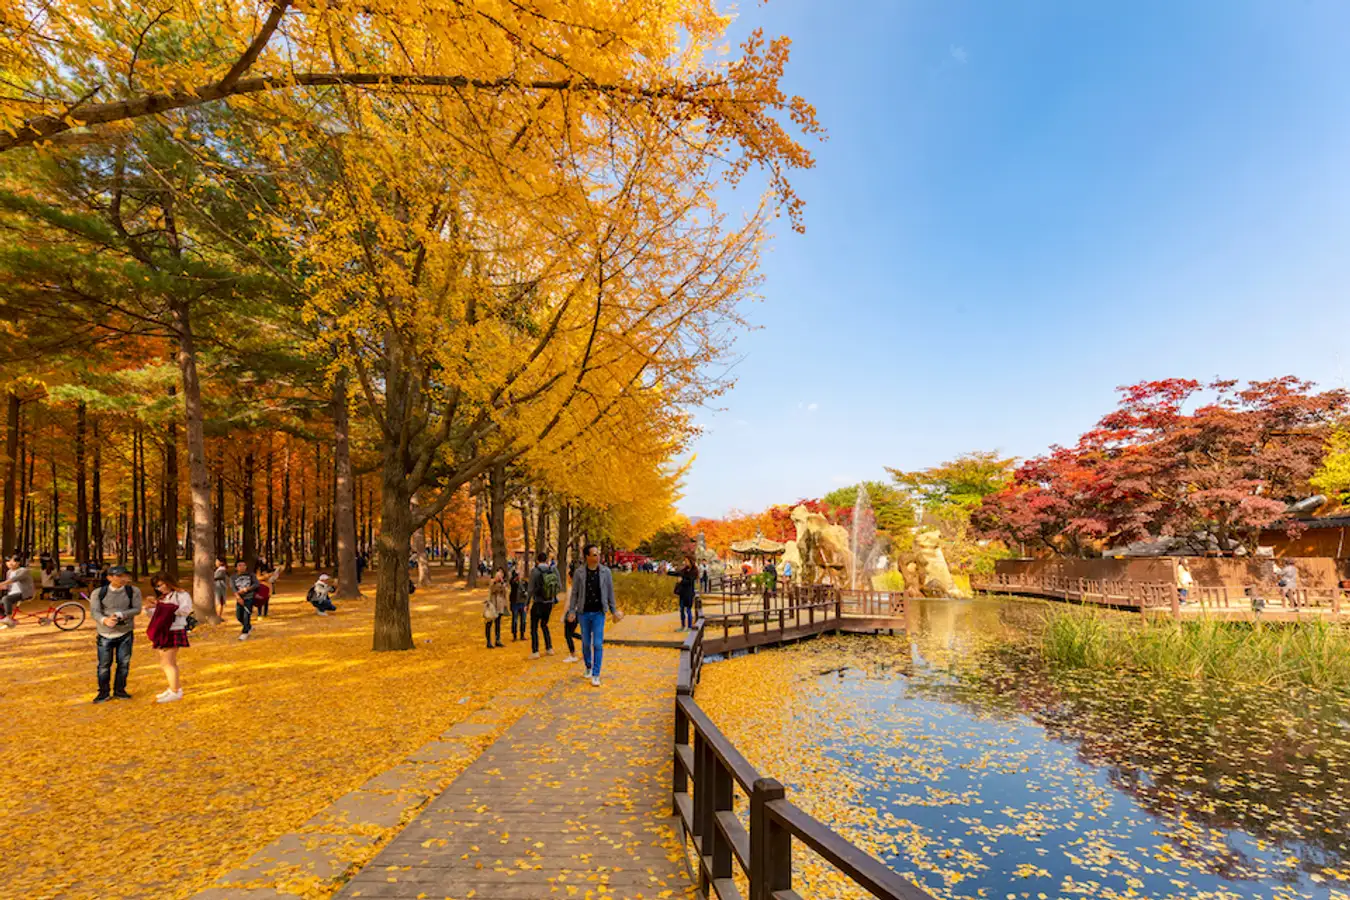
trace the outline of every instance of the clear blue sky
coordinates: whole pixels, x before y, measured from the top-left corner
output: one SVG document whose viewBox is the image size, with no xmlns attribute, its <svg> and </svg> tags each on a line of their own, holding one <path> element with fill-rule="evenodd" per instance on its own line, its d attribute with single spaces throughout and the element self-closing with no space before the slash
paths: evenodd
<svg viewBox="0 0 1350 900">
<path fill-rule="evenodd" d="M 786 88 L 811 99 L 829 133 L 816 169 L 796 179 L 807 204 L 807 234 L 795 235 L 783 224 L 765 259 L 764 299 L 747 310 L 760 329 L 738 341 L 737 387 L 697 419 L 706 427 L 680 508 L 688 515 L 713 516 L 824 493 L 841 484 L 884 476 L 883 466 L 921 468 L 977 448 L 1028 456 L 1073 439 L 1113 405 L 1116 385 L 1168 376 L 1253 378 L 1293 373 L 1328 386 L 1345 386 L 1350 306 L 1350 3 L 1328 0 L 1174 2 L 773 0 L 743 5 L 735 31 L 758 24 L 795 42 Z"/>
</svg>

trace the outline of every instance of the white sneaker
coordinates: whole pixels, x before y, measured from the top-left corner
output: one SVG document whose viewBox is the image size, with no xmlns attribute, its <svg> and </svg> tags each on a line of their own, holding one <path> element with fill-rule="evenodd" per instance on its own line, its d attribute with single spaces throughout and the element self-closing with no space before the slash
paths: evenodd
<svg viewBox="0 0 1350 900">
<path fill-rule="evenodd" d="M 156 699 L 159 700 L 173 693 L 172 689 L 167 688 L 163 691 L 157 695 Z"/>
<path fill-rule="evenodd" d="M 326 616 L 328 615 L 327 611 L 320 610 L 317 613 L 318 616 Z"/>
<path fill-rule="evenodd" d="M 564 663 L 573 663 L 579 661 L 574 655 L 570 655 L 564 659 Z"/>
<path fill-rule="evenodd" d="M 554 652 L 552 648 L 547 648 L 546 650 L 546 654 L 550 656 L 554 654 Z"/>
<path fill-rule="evenodd" d="M 532 652 L 528 658 L 532 660 L 539 659 L 541 654 L 537 652 Z"/>
<path fill-rule="evenodd" d="M 591 678 L 591 685 L 598 688 L 601 684 L 600 676 L 596 675 Z"/>
<path fill-rule="evenodd" d="M 164 703 L 177 701 L 183 699 L 183 692 L 180 690 L 176 692 L 166 692 L 158 696 L 156 702 L 160 703 Z"/>
<path fill-rule="evenodd" d="M 239 635 L 238 640 L 241 641 L 249 640 L 251 632 L 244 632 Z"/>
<path fill-rule="evenodd" d="M 583 679 L 591 678 L 593 673 L 588 669 L 583 672 Z"/>
</svg>

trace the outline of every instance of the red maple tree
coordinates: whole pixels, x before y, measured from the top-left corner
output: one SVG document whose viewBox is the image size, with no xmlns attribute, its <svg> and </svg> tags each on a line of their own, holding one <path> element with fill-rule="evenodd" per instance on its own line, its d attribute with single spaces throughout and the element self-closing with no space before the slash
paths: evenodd
<svg viewBox="0 0 1350 900">
<path fill-rule="evenodd" d="M 1307 483 L 1322 459 L 1330 426 L 1345 413 L 1350 396 L 1339 390 L 1316 392 L 1312 383 L 1289 376 L 1242 385 L 1230 379 L 1203 384 L 1186 378 L 1149 381 L 1121 388 L 1121 403 L 1071 448 L 1053 448 L 1049 454 L 1022 464 L 1008 489 L 986 498 L 973 520 L 983 535 L 1060 554 L 1087 555 L 1106 546 L 1153 536 L 1172 536 L 1186 541 L 1194 552 L 1254 550 L 1261 531 L 1284 519 L 1288 502 L 1308 494 Z"/>
</svg>

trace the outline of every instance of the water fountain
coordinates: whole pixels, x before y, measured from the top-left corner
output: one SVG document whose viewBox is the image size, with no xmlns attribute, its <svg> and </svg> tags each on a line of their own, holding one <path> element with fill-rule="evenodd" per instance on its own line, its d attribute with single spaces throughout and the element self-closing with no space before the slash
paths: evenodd
<svg viewBox="0 0 1350 900">
<path fill-rule="evenodd" d="M 878 539 L 876 517 L 865 484 L 859 483 L 850 528 L 850 587 L 854 590 L 862 589 L 871 590 L 871 571 L 883 543 Z"/>
</svg>

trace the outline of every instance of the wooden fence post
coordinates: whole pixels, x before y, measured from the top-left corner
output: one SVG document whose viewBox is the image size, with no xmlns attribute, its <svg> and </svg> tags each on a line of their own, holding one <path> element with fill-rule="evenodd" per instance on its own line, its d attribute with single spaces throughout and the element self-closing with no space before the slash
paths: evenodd
<svg viewBox="0 0 1350 900">
<path fill-rule="evenodd" d="M 749 892 L 748 900 L 771 900 L 775 891 L 791 889 L 791 836 L 785 832 L 772 828 L 766 807 L 767 803 L 785 798 L 785 789 L 776 779 L 760 778 L 753 783 L 750 796 L 749 833 L 750 837 Z"/>
</svg>

